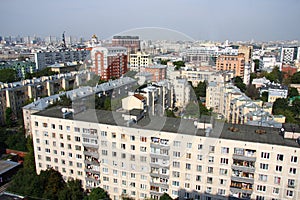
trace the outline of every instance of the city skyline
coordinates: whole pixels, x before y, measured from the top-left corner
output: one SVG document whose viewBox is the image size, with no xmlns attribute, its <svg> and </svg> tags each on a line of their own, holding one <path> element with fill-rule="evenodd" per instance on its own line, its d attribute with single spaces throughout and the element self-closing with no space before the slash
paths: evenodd
<svg viewBox="0 0 300 200">
<path fill-rule="evenodd" d="M 296 9 L 300 7 L 300 2 L 293 0 L 282 1 L 276 0 L 271 3 L 266 0 L 261 1 L 255 0 L 248 2 L 243 2 L 235 0 L 226 1 L 226 2 L 216 0 L 212 1 L 197 1 L 191 0 L 187 2 L 175 1 L 166 1 L 160 2 L 156 0 L 151 2 L 151 4 L 141 3 L 135 0 L 125 1 L 107 1 L 105 2 L 91 1 L 87 4 L 79 1 L 65 1 L 61 2 L 55 1 L 39 3 L 35 0 L 29 0 L 25 3 L 18 1 L 12 1 L 4 0 L 0 9 L 0 13 L 2 28 L 0 35 L 20 35 L 24 36 L 29 35 L 36 35 L 47 36 L 52 35 L 59 36 L 65 30 L 67 35 L 88 38 L 95 33 L 101 39 L 106 39 L 112 36 L 125 31 L 134 29 L 139 30 L 144 27 L 158 27 L 162 29 L 171 29 L 186 34 L 187 36 L 196 40 L 253 40 L 257 41 L 278 40 L 300 40 L 300 28 L 296 25 L 299 18 L 300 14 Z"/>
</svg>

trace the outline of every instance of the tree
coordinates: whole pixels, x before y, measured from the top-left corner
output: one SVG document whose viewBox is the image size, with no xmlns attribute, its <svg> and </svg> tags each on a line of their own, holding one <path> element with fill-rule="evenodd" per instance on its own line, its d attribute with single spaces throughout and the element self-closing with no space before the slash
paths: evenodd
<svg viewBox="0 0 300 200">
<path fill-rule="evenodd" d="M 66 184 L 63 179 L 62 175 L 57 171 L 51 168 L 44 171 L 41 171 L 40 176 L 39 175 L 41 183 L 44 185 L 44 189 L 43 198 L 50 199 L 58 199 L 58 194 L 61 190 L 65 188 Z"/>
<path fill-rule="evenodd" d="M 8 108 L 7 107 L 5 111 L 5 115 L 6 125 L 9 127 L 11 127 L 13 123 L 13 113 L 11 108 L 9 107 Z"/>
<path fill-rule="evenodd" d="M 87 196 L 86 200 L 108 200 L 110 199 L 109 196 L 108 192 L 103 189 L 104 188 L 96 187 L 98 188 L 93 188 L 89 196 Z"/>
<path fill-rule="evenodd" d="M 76 179 L 77 180 L 70 180 L 68 181 L 66 186 L 64 190 L 60 191 L 58 197 L 59 200 L 80 200 L 84 199 L 85 195 L 83 188 L 81 186 L 81 181 Z"/>
<path fill-rule="evenodd" d="M 259 93 L 258 89 L 254 86 L 255 85 L 249 84 L 246 89 L 245 94 L 249 97 L 254 100 L 258 98 L 259 98 Z"/>
<path fill-rule="evenodd" d="M 286 111 L 288 108 L 288 101 L 286 99 L 282 98 L 278 98 L 278 100 L 277 98 L 273 104 L 273 114 L 276 115 L 283 114 L 285 109 Z"/>
<path fill-rule="evenodd" d="M 179 70 L 180 68 L 185 66 L 185 62 L 183 61 L 174 61 L 173 63 L 175 66 L 175 70 Z"/>
<path fill-rule="evenodd" d="M 169 117 L 176 118 L 176 116 L 172 110 L 168 109 L 166 109 L 165 112 L 166 116 Z"/>
<path fill-rule="evenodd" d="M 283 74 L 279 69 L 279 67 L 275 66 L 272 71 L 273 72 L 267 73 L 266 78 L 268 79 L 272 82 L 282 83 L 283 78 Z"/>
<path fill-rule="evenodd" d="M 207 85 L 206 81 L 201 82 L 201 80 L 196 87 L 194 89 L 197 99 L 200 97 L 206 97 L 206 91 Z"/>
<path fill-rule="evenodd" d="M 257 74 L 255 73 L 250 73 L 250 83 L 252 83 L 253 79 L 256 79 L 257 78 Z"/>
<path fill-rule="evenodd" d="M 288 93 L 288 97 L 291 98 L 297 96 L 299 96 L 299 93 L 297 89 L 293 87 L 289 87 Z"/>
<path fill-rule="evenodd" d="M 263 92 L 261 96 L 261 100 L 264 102 L 268 102 L 268 95 L 269 93 L 265 91 L 266 92 Z"/>
<path fill-rule="evenodd" d="M 245 92 L 246 90 L 246 84 L 244 84 L 242 78 L 238 76 L 234 78 L 234 85 L 237 87 L 242 91 L 240 92 Z"/>
<path fill-rule="evenodd" d="M 160 59 L 160 64 L 163 65 L 167 65 L 167 63 L 171 60 L 167 59 L 167 60 Z"/>
<path fill-rule="evenodd" d="M 57 104 L 61 106 L 68 106 L 66 107 L 72 106 L 72 100 L 68 97 L 66 96 L 68 95 L 61 95 L 59 98 L 59 100 Z"/>
<path fill-rule="evenodd" d="M 291 83 L 294 84 L 300 84 L 300 71 L 294 74 L 293 75 L 291 78 Z"/>
<path fill-rule="evenodd" d="M 161 196 L 160 196 L 159 200 L 174 200 L 166 193 L 165 193 Z"/>
<path fill-rule="evenodd" d="M 294 112 L 296 117 L 299 117 L 300 115 L 300 99 L 298 98 L 296 98 L 292 103 Z"/>
<path fill-rule="evenodd" d="M 18 80 L 17 77 L 16 71 L 13 69 L 1 69 L 0 72 L 0 82 L 9 83 L 14 82 Z"/>
<path fill-rule="evenodd" d="M 259 65 L 259 59 L 254 59 L 253 61 L 255 65 L 255 72 L 260 68 Z"/>
</svg>

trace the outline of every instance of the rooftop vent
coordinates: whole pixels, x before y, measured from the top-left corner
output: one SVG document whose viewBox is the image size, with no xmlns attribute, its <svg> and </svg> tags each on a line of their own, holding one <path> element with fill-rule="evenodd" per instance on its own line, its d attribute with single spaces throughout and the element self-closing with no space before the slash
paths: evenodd
<svg viewBox="0 0 300 200">
<path fill-rule="evenodd" d="M 238 132 L 240 130 L 238 128 L 231 126 L 233 127 L 229 127 L 228 130 L 230 130 L 232 132 Z"/>
<path fill-rule="evenodd" d="M 255 130 L 255 133 L 260 134 L 265 134 L 266 132 L 266 131 L 262 129 L 259 129 Z"/>
</svg>

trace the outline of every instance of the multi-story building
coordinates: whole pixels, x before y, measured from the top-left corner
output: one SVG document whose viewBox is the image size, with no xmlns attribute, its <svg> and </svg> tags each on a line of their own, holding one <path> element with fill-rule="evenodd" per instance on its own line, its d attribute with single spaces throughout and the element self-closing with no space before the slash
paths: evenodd
<svg viewBox="0 0 300 200">
<path fill-rule="evenodd" d="M 213 55 L 218 51 L 218 47 L 214 46 L 212 47 L 192 47 L 186 51 L 185 61 L 193 63 L 197 63 L 201 65 L 214 65 L 213 59 Z"/>
<path fill-rule="evenodd" d="M 98 47 L 93 47 L 91 53 L 92 64 L 91 69 L 95 74 L 99 75 L 101 80 L 109 80 L 115 78 L 119 78 L 128 71 L 127 64 L 128 66 L 127 59 L 127 52 L 126 48 L 122 47 L 100 47 L 96 46 Z"/>
<path fill-rule="evenodd" d="M 129 55 L 129 66 L 131 71 L 135 71 L 140 72 L 140 68 L 143 67 L 147 67 L 151 64 L 151 60 L 150 55 L 143 52 L 137 52 L 137 53 Z"/>
<path fill-rule="evenodd" d="M 140 43 L 140 41 L 139 36 L 113 36 L 112 41 L 112 46 L 118 47 L 121 46 L 126 48 L 128 53 L 136 53 L 136 52 L 141 50 Z"/>
<path fill-rule="evenodd" d="M 1 98 L 3 103 L 1 106 L 4 112 L 0 112 L 0 119 L 1 125 L 5 125 L 5 112 L 6 108 L 11 108 L 13 117 L 11 118 L 17 119 L 21 112 L 23 106 L 30 101 L 34 101 L 42 97 L 49 96 L 56 94 L 63 90 L 68 90 L 72 89 L 77 86 L 83 81 L 85 82 L 90 79 L 90 72 L 75 72 L 50 76 L 46 76 L 38 78 L 31 79 L 27 79 L 22 81 L 10 83 L 0 83 L 0 90 L 3 98 Z"/>
<path fill-rule="evenodd" d="M 254 46 L 241 45 L 240 47 L 239 45 L 238 52 L 239 53 L 240 53 L 244 54 L 245 58 L 245 62 L 246 64 L 250 64 L 252 63 L 253 47 Z"/>
<path fill-rule="evenodd" d="M 151 66 L 146 66 L 142 68 L 141 67 L 141 72 L 147 72 L 152 74 L 153 75 L 152 77 L 152 81 L 154 82 L 158 82 L 163 80 L 167 78 L 166 77 L 167 66 L 163 65 L 153 65 Z"/>
<path fill-rule="evenodd" d="M 295 60 L 298 60 L 299 62 L 300 54 L 299 56 L 300 49 L 299 51 L 300 47 L 282 47 L 281 50 L 280 61 L 284 64 L 290 64 L 294 63 Z"/>
<path fill-rule="evenodd" d="M 31 73 L 36 72 L 36 64 L 34 62 L 28 61 L 1 61 L 0 64 L 0 69 L 12 69 L 16 71 L 16 75 L 18 78 L 22 78 L 25 79 L 26 72 L 27 73 Z"/>
<path fill-rule="evenodd" d="M 191 82 L 194 87 L 198 87 L 196 86 L 200 83 L 198 82 L 208 81 L 210 76 L 214 73 L 217 72 L 211 67 L 201 67 L 197 68 L 186 68 L 182 70 L 180 70 L 181 78 L 187 79 L 186 80 Z"/>
<path fill-rule="evenodd" d="M 240 54 L 236 55 L 220 55 L 217 57 L 216 64 L 216 70 L 219 71 L 229 71 L 234 70 L 235 72 L 235 76 L 239 76 L 243 79 L 244 78 L 245 66 L 245 55 L 243 54 Z"/>
<path fill-rule="evenodd" d="M 281 69 L 282 63 L 283 62 L 278 62 L 275 56 L 262 56 L 264 57 L 260 57 L 259 62 L 259 66 L 260 70 L 270 72 L 277 66 L 280 70 Z"/>
<path fill-rule="evenodd" d="M 35 56 L 36 69 L 39 70 L 41 70 L 45 68 L 50 65 L 57 63 L 75 62 L 74 61 L 80 62 L 84 61 L 90 53 L 90 51 L 88 50 L 67 50 L 65 51 L 56 51 L 42 52 L 38 52 L 34 54 Z"/>
<path fill-rule="evenodd" d="M 287 98 L 288 92 L 288 87 L 283 85 L 272 83 L 268 83 L 266 84 L 260 88 L 260 94 L 264 93 L 262 92 L 267 92 L 268 94 L 268 102 L 274 102 L 279 98 Z"/>
<path fill-rule="evenodd" d="M 188 103 L 190 102 L 191 98 L 191 87 L 187 79 L 176 78 L 172 80 L 171 81 L 174 87 L 175 102 L 175 106 L 179 108 L 185 108 Z"/>
<path fill-rule="evenodd" d="M 254 126 L 225 124 L 217 122 L 213 123 L 203 121 L 199 122 L 177 118 L 156 118 L 151 120 L 143 118 L 135 124 L 128 124 L 122 117 L 122 113 L 112 113 L 107 111 L 89 110 L 75 114 L 70 111 L 62 114 L 61 107 L 54 107 L 31 115 L 35 160 L 37 173 L 52 167 L 62 173 L 64 180 L 71 178 L 80 179 L 85 189 L 101 187 L 107 191 L 112 199 L 121 199 L 124 195 L 135 199 L 158 198 L 164 193 L 168 193 L 172 198 L 189 199 L 300 199 L 300 193 L 298 187 L 300 183 L 299 172 L 299 143 L 295 139 L 300 136 L 300 130 L 287 127 L 279 132 L 278 128 L 264 128 L 264 132 L 256 133 L 258 128 Z M 197 128 L 199 123 L 207 129 Z"/>
</svg>

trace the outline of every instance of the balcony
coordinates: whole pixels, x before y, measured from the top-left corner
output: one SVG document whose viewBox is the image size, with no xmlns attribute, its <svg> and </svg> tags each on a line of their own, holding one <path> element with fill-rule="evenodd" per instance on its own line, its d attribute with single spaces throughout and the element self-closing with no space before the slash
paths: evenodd
<svg viewBox="0 0 300 200">
<path fill-rule="evenodd" d="M 158 191 L 150 190 L 150 195 L 160 196 L 164 193 Z"/>
<path fill-rule="evenodd" d="M 231 180 L 234 181 L 238 182 L 247 183 L 254 184 L 254 178 L 243 177 L 237 176 L 231 176 Z"/>
<path fill-rule="evenodd" d="M 169 177 L 169 175 L 167 174 L 151 173 L 150 172 L 150 176 L 153 177 L 164 178 L 168 179 Z"/>
<path fill-rule="evenodd" d="M 90 173 L 99 173 L 100 171 L 100 169 L 96 170 L 97 169 L 91 168 L 92 169 L 85 168 L 85 172 Z"/>
<path fill-rule="evenodd" d="M 254 192 L 253 191 L 252 189 L 238 188 L 237 188 L 230 186 L 230 192 L 235 193 L 242 193 L 250 195 Z"/>
<path fill-rule="evenodd" d="M 169 189 L 169 187 L 168 183 L 164 183 L 150 182 L 150 186 L 159 187 L 167 189 Z"/>
<path fill-rule="evenodd" d="M 98 152 L 88 151 L 84 151 L 84 153 L 83 151 L 84 155 L 89 156 L 91 156 L 98 159 L 99 157 L 99 153 Z"/>
<path fill-rule="evenodd" d="M 85 142 L 82 143 L 84 147 L 91 148 L 93 148 L 98 149 L 99 147 L 99 145 L 98 144 L 88 143 L 83 143 Z"/>
<path fill-rule="evenodd" d="M 97 134 L 87 133 L 82 133 L 82 136 L 86 138 L 93 138 L 98 139 L 98 135 Z"/>
<path fill-rule="evenodd" d="M 233 159 L 246 161 L 255 162 L 256 161 L 256 157 L 247 156 L 243 155 L 233 154 Z"/>
<path fill-rule="evenodd" d="M 85 159 L 84 162 L 86 164 L 100 166 L 100 162 L 97 161 L 99 160 L 93 159 Z"/>
<path fill-rule="evenodd" d="M 170 156 L 169 155 L 159 154 L 154 153 L 150 152 L 150 157 L 153 158 L 151 157 L 155 158 L 169 160 L 170 158 Z"/>
<path fill-rule="evenodd" d="M 163 149 L 169 150 L 170 148 L 170 146 L 169 145 L 165 145 L 160 143 L 150 143 L 150 147 L 153 147 Z"/>
<path fill-rule="evenodd" d="M 249 173 L 254 173 L 255 171 L 255 167 L 251 167 L 238 165 L 233 164 L 231 167 L 233 170 L 236 170 Z"/>
</svg>

